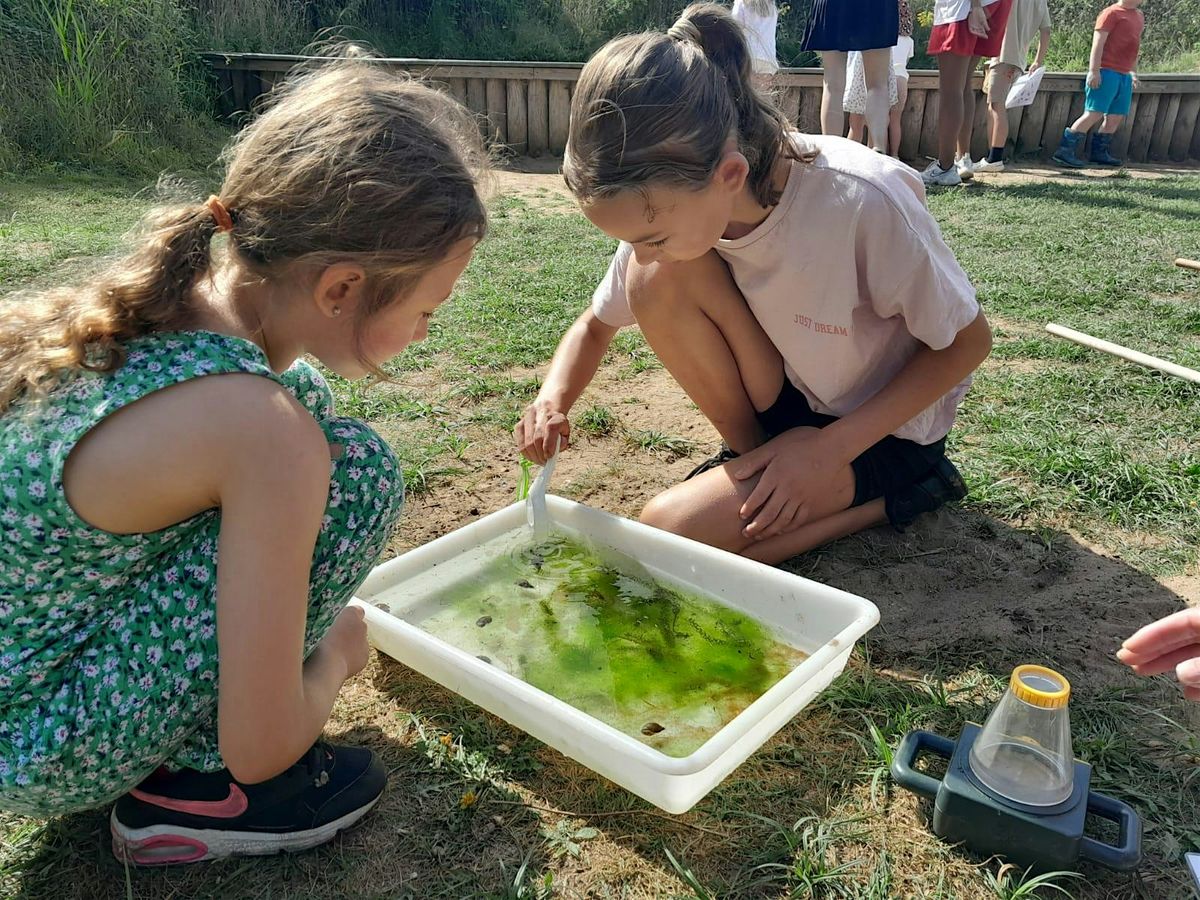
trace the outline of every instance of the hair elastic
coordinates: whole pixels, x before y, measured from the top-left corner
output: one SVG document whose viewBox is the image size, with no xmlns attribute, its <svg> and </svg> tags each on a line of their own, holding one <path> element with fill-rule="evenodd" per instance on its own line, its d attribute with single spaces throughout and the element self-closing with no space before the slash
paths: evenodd
<svg viewBox="0 0 1200 900">
<path fill-rule="evenodd" d="M 209 197 L 205 203 L 205 205 L 211 214 L 216 224 L 218 232 L 231 232 L 233 228 L 233 222 L 229 212 L 218 196 L 214 194 Z"/>
</svg>

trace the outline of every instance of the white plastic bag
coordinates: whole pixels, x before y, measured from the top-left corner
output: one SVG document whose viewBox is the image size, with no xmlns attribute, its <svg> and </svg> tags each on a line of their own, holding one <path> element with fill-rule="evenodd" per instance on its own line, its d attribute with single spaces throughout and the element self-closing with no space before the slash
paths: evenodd
<svg viewBox="0 0 1200 900">
<path fill-rule="evenodd" d="M 1007 109 L 1031 105 L 1037 93 L 1046 68 L 1042 66 L 1034 71 L 1023 74 L 1014 81 L 1007 96 L 1005 105 Z"/>
</svg>

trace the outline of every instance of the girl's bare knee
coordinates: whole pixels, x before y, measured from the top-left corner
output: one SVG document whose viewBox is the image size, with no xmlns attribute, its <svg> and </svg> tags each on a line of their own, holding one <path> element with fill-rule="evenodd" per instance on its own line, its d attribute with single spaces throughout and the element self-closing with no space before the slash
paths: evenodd
<svg viewBox="0 0 1200 900">
<path fill-rule="evenodd" d="M 657 262 L 643 265 L 631 258 L 627 272 L 627 294 L 631 309 L 639 319 L 644 311 L 652 313 L 691 299 L 698 302 L 706 290 L 711 290 L 716 278 L 732 279 L 725 265 L 714 250 L 697 259 L 684 262 L 662 264 Z"/>
<path fill-rule="evenodd" d="M 677 499 L 673 496 L 676 492 L 668 490 L 653 497 L 643 508 L 639 517 L 641 523 L 662 530 L 686 536 L 689 518 Z"/>
</svg>

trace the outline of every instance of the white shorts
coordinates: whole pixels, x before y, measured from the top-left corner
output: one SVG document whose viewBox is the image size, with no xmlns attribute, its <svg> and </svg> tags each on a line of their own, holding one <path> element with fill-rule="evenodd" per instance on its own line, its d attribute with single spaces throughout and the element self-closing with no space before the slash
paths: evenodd
<svg viewBox="0 0 1200 900">
<path fill-rule="evenodd" d="M 896 44 L 892 49 L 892 63 L 894 75 L 898 79 L 907 79 L 909 75 L 907 68 L 907 61 L 914 56 L 914 39 L 910 36 L 899 36 Z"/>
</svg>

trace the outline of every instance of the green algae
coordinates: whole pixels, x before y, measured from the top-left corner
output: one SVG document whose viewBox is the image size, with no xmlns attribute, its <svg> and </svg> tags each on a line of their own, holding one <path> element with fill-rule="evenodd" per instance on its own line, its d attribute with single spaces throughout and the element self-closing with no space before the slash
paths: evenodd
<svg viewBox="0 0 1200 900">
<path fill-rule="evenodd" d="M 413 624 L 673 757 L 690 754 L 803 660 L 806 654 L 776 640 L 760 623 L 719 603 L 660 583 L 632 560 L 607 556 L 558 535 L 539 545 L 521 547 L 490 561 L 469 578 L 449 584 L 435 606 Z"/>
</svg>

